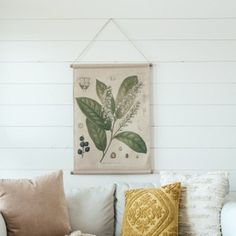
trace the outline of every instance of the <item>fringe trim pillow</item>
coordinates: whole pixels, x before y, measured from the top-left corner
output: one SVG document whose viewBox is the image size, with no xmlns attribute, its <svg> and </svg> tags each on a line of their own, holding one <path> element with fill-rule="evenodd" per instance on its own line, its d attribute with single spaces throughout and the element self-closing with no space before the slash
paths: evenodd
<svg viewBox="0 0 236 236">
<path fill-rule="evenodd" d="M 185 174 L 169 172 L 160 172 L 160 179 L 161 185 L 165 185 L 172 182 L 177 181 L 181 182 L 182 190 L 182 194 L 180 202 L 179 227 L 179 235 L 188 236 L 214 236 L 221 236 L 220 216 L 221 210 L 223 205 L 224 199 L 227 194 L 229 190 L 228 174 L 225 172 L 211 172 L 204 174 Z"/>
</svg>

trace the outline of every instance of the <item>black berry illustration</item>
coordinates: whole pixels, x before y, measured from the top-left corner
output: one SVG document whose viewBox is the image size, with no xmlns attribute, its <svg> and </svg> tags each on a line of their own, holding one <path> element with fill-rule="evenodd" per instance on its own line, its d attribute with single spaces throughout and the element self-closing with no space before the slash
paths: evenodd
<svg viewBox="0 0 236 236">
<path fill-rule="evenodd" d="M 85 145 L 86 144 L 82 141 L 80 144 L 81 147 L 84 147 Z"/>
<path fill-rule="evenodd" d="M 80 147 L 82 148 L 78 149 L 78 154 L 81 155 L 82 159 L 84 156 L 85 152 L 89 152 L 90 150 L 89 143 L 87 140 L 86 142 L 84 136 L 80 136 L 79 141 L 80 139 Z"/>
</svg>

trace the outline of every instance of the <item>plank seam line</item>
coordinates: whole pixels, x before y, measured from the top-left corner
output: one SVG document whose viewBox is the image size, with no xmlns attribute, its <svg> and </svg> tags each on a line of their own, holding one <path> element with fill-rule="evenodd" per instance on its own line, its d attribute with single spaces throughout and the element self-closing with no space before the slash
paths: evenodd
<svg viewBox="0 0 236 236">
<path fill-rule="evenodd" d="M 140 39 L 136 38 L 138 39 L 132 39 L 132 41 L 141 42 L 146 42 L 165 41 L 236 41 L 236 38 L 158 38 L 144 39 Z M 35 39 L 20 39 L 16 40 L 8 39 L 0 39 L 0 42 L 42 42 L 88 42 L 91 40 L 87 39 L 60 39 L 62 40 L 54 39 L 43 39 L 39 40 Z M 126 40 L 108 39 L 107 40 L 103 39 L 105 40 L 95 40 L 98 42 L 129 42 Z"/>
<path fill-rule="evenodd" d="M 170 128 L 206 128 L 235 128 L 236 126 L 236 125 L 151 125 L 150 128 L 159 128 L 163 127 Z M 0 125 L 0 128 L 73 128 L 73 125 Z"/>
<path fill-rule="evenodd" d="M 235 150 L 236 148 L 236 146 L 232 147 L 183 147 L 185 146 L 179 147 L 153 147 L 152 145 L 151 149 L 156 150 L 191 150 Z M 58 147 L 49 146 L 47 147 L 0 147 L 0 149 L 7 150 L 13 150 L 20 149 L 24 150 L 47 149 L 52 150 L 57 149 L 61 150 L 62 149 L 73 149 L 73 147 L 72 146 Z"/>
<path fill-rule="evenodd" d="M 153 81 L 152 85 L 236 85 L 236 82 L 200 82 L 157 82 Z M 45 86 L 52 85 L 52 86 L 57 85 L 68 85 L 72 86 L 74 84 L 71 82 L 35 82 L 23 82 L 25 81 L 19 82 L 1 82 L 0 80 L 0 86 L 3 85 L 41 85 Z"/>
<path fill-rule="evenodd" d="M 129 21 L 138 20 L 185 20 L 198 20 L 202 21 L 207 20 L 235 20 L 236 18 L 235 16 L 226 16 L 222 17 L 113 17 L 114 19 L 119 20 L 127 20 L 125 21 L 131 20 Z M 0 21 L 60 21 L 89 20 L 106 20 L 110 18 L 111 17 L 57 17 L 53 18 L 45 17 L 36 17 L 32 18 L 14 17 L 16 18 L 10 17 L 2 17 L 1 19 L 0 17 Z"/>
<path fill-rule="evenodd" d="M 160 64 L 177 63 L 220 63 L 232 63 L 236 62 L 236 58 L 235 60 L 224 60 L 218 59 L 220 60 L 160 60 L 158 61 L 152 60 L 153 64 L 153 66 L 157 66 L 156 64 L 162 63 Z M 24 61 L 0 61 L 0 64 L 25 64 L 29 63 L 36 64 L 70 64 L 74 61 L 70 60 L 62 60 L 58 61 L 52 60 L 30 60 Z M 82 61 L 81 64 L 84 63 L 84 64 L 99 63 L 143 63 L 146 61 L 135 61 L 131 60 L 123 61 L 125 60 L 119 61 L 105 61 L 99 60 L 101 61 Z"/>
<path fill-rule="evenodd" d="M 171 106 L 236 106 L 236 104 L 206 104 L 154 104 L 152 103 L 149 105 L 154 106 L 168 106 L 166 107 Z M 68 104 L 64 103 L 66 104 L 0 104 L 0 106 L 73 106 L 73 104 L 72 103 Z"/>
</svg>

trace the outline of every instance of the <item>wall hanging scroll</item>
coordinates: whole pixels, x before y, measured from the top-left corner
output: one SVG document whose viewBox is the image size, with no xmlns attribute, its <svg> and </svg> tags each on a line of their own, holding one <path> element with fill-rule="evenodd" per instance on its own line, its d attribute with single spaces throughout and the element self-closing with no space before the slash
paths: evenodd
<svg viewBox="0 0 236 236">
<path fill-rule="evenodd" d="M 151 69 L 150 64 L 110 64 L 108 65 L 73 65 L 74 73 L 74 166 L 74 173 L 78 174 L 93 173 L 151 173 L 150 128 L 150 83 Z"/>
<path fill-rule="evenodd" d="M 142 52 L 121 28 L 113 18 L 107 20 L 93 38 L 81 52 L 75 60 L 72 65 L 74 72 L 73 94 L 74 114 L 74 169 L 73 174 L 99 174 L 152 173 L 152 164 L 150 145 L 150 98 L 151 64 Z M 148 63 L 142 64 L 78 64 L 79 61 L 99 35 L 107 26 L 111 21 L 145 60 Z"/>
</svg>

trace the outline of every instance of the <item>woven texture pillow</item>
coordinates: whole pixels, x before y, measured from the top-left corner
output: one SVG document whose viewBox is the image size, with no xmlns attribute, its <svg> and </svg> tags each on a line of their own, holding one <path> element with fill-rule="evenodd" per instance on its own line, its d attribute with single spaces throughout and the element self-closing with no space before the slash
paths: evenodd
<svg viewBox="0 0 236 236">
<path fill-rule="evenodd" d="M 179 229 L 179 235 L 186 236 L 197 236 L 216 236 L 221 235 L 220 220 L 220 214 L 223 203 L 225 197 L 228 192 L 229 187 L 228 178 L 228 174 L 224 172 L 211 172 L 204 174 L 185 174 L 169 172 L 160 172 L 160 179 L 161 185 L 165 185 L 169 183 L 177 181 L 181 182 L 182 188 L 182 194 L 180 204 Z"/>
<path fill-rule="evenodd" d="M 138 189 L 127 191 L 125 195 L 125 212 L 123 220 L 122 236 L 160 236 L 173 235 L 173 236 L 178 234 L 178 219 L 179 199 L 181 191 L 181 184 L 179 183 L 169 184 L 158 189 L 157 188 L 145 189 Z"/>
<path fill-rule="evenodd" d="M 0 211 L 2 214 L 6 223 L 8 236 L 63 236 L 70 233 L 70 229 L 69 217 L 64 194 L 63 183 L 63 175 L 61 171 L 32 180 L 0 180 Z"/>
</svg>

